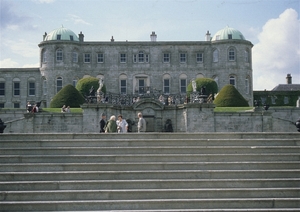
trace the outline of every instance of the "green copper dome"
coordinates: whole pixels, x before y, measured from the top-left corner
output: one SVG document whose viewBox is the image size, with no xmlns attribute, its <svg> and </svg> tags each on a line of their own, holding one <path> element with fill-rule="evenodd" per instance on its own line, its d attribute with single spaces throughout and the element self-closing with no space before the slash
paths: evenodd
<svg viewBox="0 0 300 212">
<path fill-rule="evenodd" d="M 78 41 L 80 41 L 79 40 L 76 34 L 72 31 L 62 26 L 61 28 L 56 29 L 52 31 L 48 34 L 47 35 L 44 40 L 45 41 L 61 40 Z"/>
<path fill-rule="evenodd" d="M 245 38 L 241 32 L 233 28 L 231 28 L 227 26 L 227 27 L 221 30 L 220 30 L 213 36 L 212 41 L 225 40 L 232 39 L 245 40 Z"/>
</svg>

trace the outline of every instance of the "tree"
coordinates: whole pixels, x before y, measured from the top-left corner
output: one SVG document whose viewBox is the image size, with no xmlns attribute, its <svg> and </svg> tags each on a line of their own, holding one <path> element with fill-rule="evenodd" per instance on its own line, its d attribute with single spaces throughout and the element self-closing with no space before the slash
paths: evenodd
<svg viewBox="0 0 300 212">
<path fill-rule="evenodd" d="M 218 88 L 217 84 L 213 79 L 207 78 L 198 78 L 195 80 L 196 84 L 196 90 L 197 92 L 201 92 L 201 88 L 204 87 L 205 87 L 206 93 L 206 95 L 208 95 L 212 94 L 213 96 L 218 92 Z M 188 95 L 193 92 L 192 82 L 188 85 L 187 89 L 187 93 Z"/>
<path fill-rule="evenodd" d="M 84 98 L 78 90 L 73 86 L 69 84 L 65 86 L 55 95 L 50 103 L 50 108 L 59 108 L 63 106 L 64 105 L 76 108 L 81 107 L 79 106 L 85 102 Z"/>
<path fill-rule="evenodd" d="M 88 78 L 83 78 L 78 81 L 76 85 L 76 89 L 84 96 L 86 95 L 87 96 L 89 95 L 92 85 L 95 91 L 96 92 L 99 87 L 99 79 L 94 77 L 86 77 Z M 106 87 L 104 84 L 101 90 L 104 93 L 106 93 Z"/>
<path fill-rule="evenodd" d="M 238 91 L 233 85 L 228 85 L 230 84 L 226 85 L 222 88 L 217 96 L 214 101 L 214 104 L 218 107 L 245 107 L 249 106 L 248 102 L 247 101 Z"/>
</svg>

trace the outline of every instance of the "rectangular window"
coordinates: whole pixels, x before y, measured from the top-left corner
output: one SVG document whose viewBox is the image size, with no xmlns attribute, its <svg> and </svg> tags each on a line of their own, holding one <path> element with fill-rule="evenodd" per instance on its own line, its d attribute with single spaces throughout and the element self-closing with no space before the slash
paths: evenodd
<svg viewBox="0 0 300 212">
<path fill-rule="evenodd" d="M 90 63 L 91 61 L 91 55 L 89 53 L 85 53 L 84 56 L 84 63 Z"/>
<path fill-rule="evenodd" d="M 5 82 L 0 82 L 0 96 L 5 96 Z"/>
<path fill-rule="evenodd" d="M 135 53 L 133 56 L 133 62 L 136 63 L 137 63 L 137 55 Z"/>
<path fill-rule="evenodd" d="M 61 35 L 57 35 L 57 40 L 61 40 Z"/>
<path fill-rule="evenodd" d="M 126 63 L 126 54 L 121 53 L 120 56 L 120 63 Z"/>
<path fill-rule="evenodd" d="M 170 93 L 170 80 L 168 79 L 164 79 L 164 89 L 163 87 L 164 93 Z"/>
<path fill-rule="evenodd" d="M 186 54 L 184 53 L 180 53 L 180 63 L 186 63 Z"/>
<path fill-rule="evenodd" d="M 78 80 L 73 80 L 72 84 L 75 88 L 76 87 L 77 81 Z"/>
<path fill-rule="evenodd" d="M 139 79 L 139 93 L 142 94 L 145 92 L 145 80 L 143 79 Z"/>
<path fill-rule="evenodd" d="M 78 61 L 78 56 L 77 52 L 73 52 L 72 56 L 74 64 L 75 63 L 79 62 Z"/>
<path fill-rule="evenodd" d="M 197 63 L 202 63 L 203 61 L 203 53 L 197 53 L 196 55 L 196 59 Z"/>
<path fill-rule="evenodd" d="M 97 56 L 97 62 L 100 63 L 104 63 L 104 54 L 102 53 L 98 53 Z"/>
<path fill-rule="evenodd" d="M 74 40 L 72 35 L 70 35 L 70 41 L 73 41 Z"/>
<path fill-rule="evenodd" d="M 121 80 L 120 83 L 120 90 L 121 94 L 126 94 L 127 93 L 126 88 L 126 80 Z"/>
<path fill-rule="evenodd" d="M 13 90 L 14 88 L 13 92 L 14 96 L 19 96 L 20 94 L 20 82 L 14 82 L 13 85 Z"/>
<path fill-rule="evenodd" d="M 29 82 L 28 87 L 29 90 L 28 91 L 29 96 L 34 96 L 35 94 L 35 82 Z"/>
<path fill-rule="evenodd" d="M 145 62 L 148 63 L 149 63 L 149 54 L 146 54 L 145 57 Z"/>
<path fill-rule="evenodd" d="M 20 103 L 14 103 L 14 108 L 20 108 Z"/>
<path fill-rule="evenodd" d="M 182 93 L 186 93 L 186 79 L 181 79 L 180 82 L 180 92 Z"/>
<path fill-rule="evenodd" d="M 4 103 L 0 103 L 0 108 L 4 108 L 5 106 L 5 104 Z"/>
<path fill-rule="evenodd" d="M 43 80 L 43 94 L 46 95 L 47 95 L 47 81 L 45 80 Z"/>
<path fill-rule="evenodd" d="M 247 79 L 245 79 L 245 90 L 246 94 L 249 94 L 249 80 Z"/>
<path fill-rule="evenodd" d="M 56 51 L 56 59 L 59 63 L 60 62 L 63 60 L 63 53 L 61 49 L 60 49 Z"/>
<path fill-rule="evenodd" d="M 139 52 L 138 59 L 139 57 L 139 63 L 143 63 L 144 61 L 144 53 L 143 52 Z"/>
<path fill-rule="evenodd" d="M 164 53 L 163 56 L 163 62 L 166 63 L 170 63 L 170 54 L 168 53 Z"/>
</svg>

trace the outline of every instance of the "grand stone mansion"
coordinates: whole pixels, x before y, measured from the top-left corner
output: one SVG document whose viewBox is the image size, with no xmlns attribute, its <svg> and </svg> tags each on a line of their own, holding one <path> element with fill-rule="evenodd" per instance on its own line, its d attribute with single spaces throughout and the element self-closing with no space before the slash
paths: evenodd
<svg viewBox="0 0 300 212">
<path fill-rule="evenodd" d="M 62 27 L 43 35 L 43 40 L 39 43 L 40 53 L 40 68 L 0 68 L 0 108 L 25 108 L 27 102 L 42 102 L 42 107 L 48 107 L 51 100 L 62 87 L 68 84 L 76 85 L 78 80 L 87 76 L 91 76 L 103 79 L 108 93 L 134 94 L 153 88 L 165 94 L 184 94 L 188 85 L 193 79 L 202 77 L 214 79 L 217 83 L 219 90 L 227 84 L 233 84 L 249 103 L 249 105 L 253 105 L 252 55 L 251 51 L 253 44 L 245 39 L 242 33 L 235 29 L 227 27 L 217 32 L 212 36 L 207 31 L 204 41 L 158 41 L 155 32 L 150 33 L 150 41 L 115 41 L 112 36 L 111 41 L 85 41 L 82 31 L 78 35 L 66 28 Z"/>
</svg>

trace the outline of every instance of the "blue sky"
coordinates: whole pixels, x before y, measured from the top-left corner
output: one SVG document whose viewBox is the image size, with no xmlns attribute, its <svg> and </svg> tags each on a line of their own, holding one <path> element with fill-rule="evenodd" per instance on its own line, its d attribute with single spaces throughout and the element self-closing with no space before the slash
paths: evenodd
<svg viewBox="0 0 300 212">
<path fill-rule="evenodd" d="M 270 90 L 277 85 L 286 83 L 285 77 L 288 73 L 292 75 L 294 84 L 300 84 L 300 0 L 11 0 L 10 0 L 0 0 L 0 68 L 39 67 L 39 49 L 38 45 L 42 40 L 42 35 L 62 26 L 70 29 L 78 35 L 81 30 L 85 37 L 85 41 L 109 41 L 112 35 L 116 41 L 149 41 L 151 32 L 155 31 L 157 35 L 157 41 L 203 41 L 207 30 L 211 32 L 212 37 L 219 30 L 227 26 L 237 29 L 242 32 L 246 39 L 255 44 L 252 50 L 253 76 L 254 90 Z"/>
</svg>

